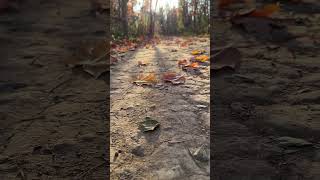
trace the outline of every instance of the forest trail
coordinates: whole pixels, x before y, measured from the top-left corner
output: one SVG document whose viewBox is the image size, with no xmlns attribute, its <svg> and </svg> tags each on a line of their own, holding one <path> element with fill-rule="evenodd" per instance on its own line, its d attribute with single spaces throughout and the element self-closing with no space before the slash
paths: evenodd
<svg viewBox="0 0 320 180">
<path fill-rule="evenodd" d="M 193 58 L 190 51 L 198 49 L 202 49 L 209 53 L 209 38 L 187 38 L 181 37 L 169 38 L 163 37 L 161 42 L 153 47 L 147 47 L 138 48 L 134 51 L 129 51 L 123 55 L 122 60 L 111 68 L 111 125 L 110 140 L 111 179 L 133 179 L 137 178 L 158 179 L 209 179 L 210 171 L 209 161 L 210 101 L 210 68 L 208 64 L 199 66 L 199 72 L 195 74 L 183 71 L 178 66 L 178 60 Z M 140 86 L 133 84 L 136 76 L 140 73 L 151 73 L 155 74 L 159 82 L 151 86 Z M 164 83 L 161 78 L 167 71 L 180 73 L 186 78 L 185 83 L 174 85 L 170 83 Z M 159 122 L 160 125 L 155 130 L 148 132 L 143 132 L 139 127 L 139 123 L 144 121 L 147 116 Z M 192 44 L 184 48 L 179 47 L 179 43 L 187 40 L 191 40 Z M 147 63 L 147 66 L 138 66 L 139 62 Z M 200 150 L 198 155 L 194 156 L 195 150 Z"/>
</svg>

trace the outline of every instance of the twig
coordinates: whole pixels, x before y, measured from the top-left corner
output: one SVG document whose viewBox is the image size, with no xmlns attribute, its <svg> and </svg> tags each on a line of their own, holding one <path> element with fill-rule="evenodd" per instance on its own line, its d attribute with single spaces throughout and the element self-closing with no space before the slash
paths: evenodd
<svg viewBox="0 0 320 180">
<path fill-rule="evenodd" d="M 50 88 L 49 93 L 51 93 L 55 90 L 60 87 L 64 84 L 70 81 L 72 78 L 70 78 L 66 80 L 61 82 L 51 89 Z"/>
<path fill-rule="evenodd" d="M 39 119 L 45 118 L 45 116 L 35 116 L 37 117 L 28 118 L 20 120 L 20 122 L 24 122 L 31 121 Z M 40 114 L 42 113 L 37 113 Z"/>
</svg>

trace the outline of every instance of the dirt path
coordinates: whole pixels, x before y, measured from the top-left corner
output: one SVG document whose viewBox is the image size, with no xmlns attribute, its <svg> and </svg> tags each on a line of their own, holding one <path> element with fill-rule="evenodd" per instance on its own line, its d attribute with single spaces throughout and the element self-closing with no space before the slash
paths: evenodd
<svg viewBox="0 0 320 180">
<path fill-rule="evenodd" d="M 210 119 L 209 112 L 210 106 L 209 102 L 210 84 L 209 66 L 201 66 L 202 75 L 190 75 L 178 68 L 177 64 L 178 60 L 184 59 L 188 59 L 192 56 L 191 51 L 195 49 L 205 49 L 208 53 L 209 49 L 209 39 L 205 38 L 206 42 L 200 42 L 200 38 L 193 38 L 194 45 L 192 45 L 187 48 L 179 48 L 176 43 L 176 39 L 183 41 L 187 38 L 169 38 L 161 40 L 161 43 L 150 49 L 140 48 L 124 57 L 124 61 L 114 66 L 111 71 L 111 158 L 111 179 L 132 179 L 136 178 L 159 179 L 209 179 L 209 162 L 204 159 L 203 161 L 196 160 L 192 153 L 202 145 L 209 154 L 209 141 Z M 176 85 L 160 82 L 155 87 L 143 86 L 138 86 L 131 84 L 134 77 L 141 72 L 145 73 L 153 72 L 161 79 L 162 74 L 168 71 L 182 73 L 186 78 L 185 84 Z M 139 122 L 142 122 L 148 116 L 160 122 L 160 127 L 151 132 L 142 132 L 139 128 Z M 138 67 L 138 60 L 150 63 L 144 67 Z M 203 158 L 210 158 L 208 154 Z M 114 160 L 116 154 L 119 156 Z"/>
<path fill-rule="evenodd" d="M 0 179 L 70 179 L 77 178 L 104 179 L 107 175 L 107 162 L 103 159 L 107 153 L 106 139 L 108 127 L 106 123 L 107 105 L 106 92 L 108 87 L 103 78 L 96 80 L 81 71 L 72 71 L 61 62 L 76 50 L 80 40 L 88 40 L 105 39 L 105 27 L 106 21 L 103 16 L 95 18 L 89 14 L 90 5 L 88 0 L 74 0 L 68 1 L 60 0 L 48 1 L 37 0 L 24 2 L 19 13 L 0 14 L 0 51 L 1 55 L 0 90 Z"/>
<path fill-rule="evenodd" d="M 259 179 L 272 180 L 276 179 L 295 180 L 302 179 L 315 180 L 320 178 L 319 148 L 320 130 L 319 121 L 320 117 L 319 98 L 319 69 L 320 65 L 319 56 L 319 14 L 319 4 L 315 0 L 313 4 L 303 3 L 283 3 L 283 9 L 277 18 L 282 18 L 283 25 L 293 34 L 303 36 L 292 41 L 287 41 L 282 44 L 259 38 L 270 35 L 257 32 L 244 33 L 233 27 L 230 22 L 217 19 L 213 20 L 216 24 L 213 31 L 215 34 L 213 42 L 214 46 L 222 46 L 233 42 L 241 52 L 243 57 L 240 69 L 232 74 L 212 74 L 211 86 L 214 94 L 211 102 L 213 109 L 213 132 L 212 136 L 213 166 L 211 171 L 215 180 L 229 179 Z M 285 36 L 272 36 L 273 40 L 279 40 Z M 309 13 L 307 9 L 314 10 Z"/>
</svg>

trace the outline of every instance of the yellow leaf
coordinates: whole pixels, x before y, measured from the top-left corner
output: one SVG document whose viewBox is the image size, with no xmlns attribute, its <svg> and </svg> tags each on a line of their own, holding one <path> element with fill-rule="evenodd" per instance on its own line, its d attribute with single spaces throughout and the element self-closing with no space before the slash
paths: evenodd
<svg viewBox="0 0 320 180">
<path fill-rule="evenodd" d="M 193 55 L 197 55 L 205 53 L 205 50 L 194 50 L 190 53 Z"/>
<path fill-rule="evenodd" d="M 201 62 L 205 62 L 209 60 L 209 57 L 206 55 L 199 55 L 201 56 L 196 57 L 196 61 L 197 60 Z"/>
</svg>

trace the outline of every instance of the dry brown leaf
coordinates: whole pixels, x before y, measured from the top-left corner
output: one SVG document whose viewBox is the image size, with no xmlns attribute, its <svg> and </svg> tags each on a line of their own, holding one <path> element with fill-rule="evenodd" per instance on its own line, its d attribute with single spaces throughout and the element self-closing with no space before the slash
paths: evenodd
<svg viewBox="0 0 320 180">
<path fill-rule="evenodd" d="M 176 73 L 174 72 L 167 72 L 163 74 L 163 80 L 166 82 L 171 82 L 171 83 L 176 85 L 179 84 L 184 84 L 186 80 L 184 76 Z"/>
<path fill-rule="evenodd" d="M 249 16 L 258 17 L 268 17 L 276 12 L 279 12 L 280 10 L 280 4 L 278 3 L 274 4 L 270 4 L 265 6 L 261 9 L 255 9 L 253 12 L 249 13 Z"/>
<path fill-rule="evenodd" d="M 138 66 L 147 66 L 148 64 L 148 62 L 138 61 Z"/>
</svg>

